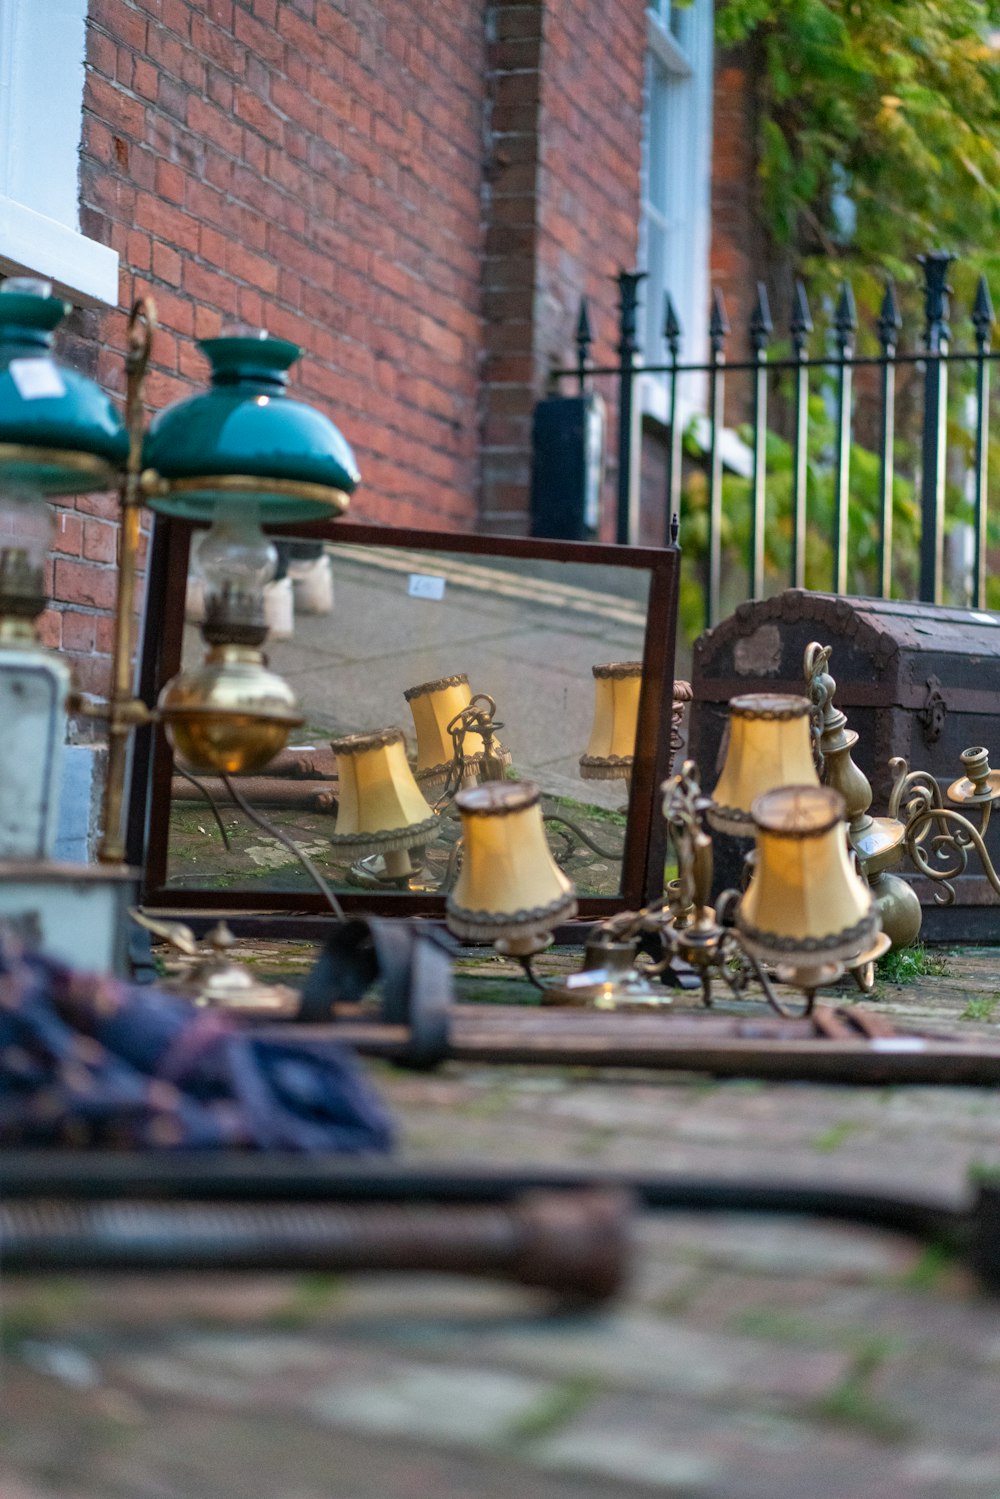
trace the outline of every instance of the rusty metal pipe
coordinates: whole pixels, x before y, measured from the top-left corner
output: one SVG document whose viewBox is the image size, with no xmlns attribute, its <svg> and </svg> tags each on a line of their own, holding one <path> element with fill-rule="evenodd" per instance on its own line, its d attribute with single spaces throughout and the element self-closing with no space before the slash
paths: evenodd
<svg viewBox="0 0 1000 1499">
<path fill-rule="evenodd" d="M 574 1299 L 601 1301 L 615 1294 L 625 1282 L 630 1250 L 630 1197 L 625 1191 L 595 1189 L 574 1192 L 526 1193 L 512 1203 L 486 1207 L 277 1203 L 242 1204 L 193 1201 L 86 1201 L 48 1198 L 11 1200 L 0 1204 L 0 1261 L 7 1272 L 274 1270 L 308 1270 L 332 1272 L 429 1271 L 509 1280 Z"/>
</svg>

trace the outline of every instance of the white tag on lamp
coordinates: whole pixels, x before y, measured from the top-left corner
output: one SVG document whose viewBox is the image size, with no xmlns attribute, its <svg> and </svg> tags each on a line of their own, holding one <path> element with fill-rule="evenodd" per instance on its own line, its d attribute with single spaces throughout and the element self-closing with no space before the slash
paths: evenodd
<svg viewBox="0 0 1000 1499">
<path fill-rule="evenodd" d="M 435 601 L 443 600 L 445 592 L 445 579 L 441 576 L 410 574 L 408 584 L 408 595 L 412 597 Z"/>
<path fill-rule="evenodd" d="M 13 359 L 7 368 L 21 397 L 25 401 L 45 398 L 60 398 L 66 394 L 66 387 L 61 374 L 54 362 L 46 357 Z"/>
</svg>

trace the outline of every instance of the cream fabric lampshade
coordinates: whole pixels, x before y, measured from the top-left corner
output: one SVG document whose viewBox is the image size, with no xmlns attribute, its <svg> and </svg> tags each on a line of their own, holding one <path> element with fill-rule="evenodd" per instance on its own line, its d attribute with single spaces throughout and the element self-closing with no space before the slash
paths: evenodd
<svg viewBox="0 0 1000 1499">
<path fill-rule="evenodd" d="M 417 738 L 416 778 L 419 782 L 431 784 L 446 781 L 454 758 L 454 744 L 447 727 L 460 712 L 469 707 L 472 697 L 468 676 L 457 674 L 408 688 L 404 694 L 412 715 Z M 484 745 L 480 735 L 470 732 L 465 735 L 463 750 L 466 761 L 482 756 Z"/>
<path fill-rule="evenodd" d="M 407 849 L 427 841 L 438 829 L 438 820 L 418 787 L 406 757 L 403 729 L 394 726 L 374 733 L 353 735 L 330 742 L 338 760 L 339 800 L 336 828 L 330 842 L 357 855 Z"/>
<path fill-rule="evenodd" d="M 729 739 L 725 762 L 707 811 L 708 821 L 717 831 L 746 838 L 755 834 L 751 809 L 755 799 L 766 792 L 781 786 L 820 784 L 813 759 L 809 716 L 811 705 L 803 695 L 749 694 L 732 698 L 729 707 Z"/>
<path fill-rule="evenodd" d="M 501 938 L 544 938 L 558 922 L 576 914 L 575 888 L 553 860 L 544 831 L 538 787 L 530 782 L 489 782 L 457 793 L 464 842 L 461 868 L 455 887 L 447 896 L 446 919 L 449 929 L 462 939 L 491 941 Z"/>
<path fill-rule="evenodd" d="M 873 945 L 881 923 L 869 886 L 856 873 L 849 854 L 842 796 L 830 787 L 785 786 L 758 797 L 753 806 L 758 852 L 753 878 L 737 909 L 736 925 L 749 952 L 766 961 L 805 967 L 853 958 Z"/>
<path fill-rule="evenodd" d="M 580 761 L 580 774 L 583 779 L 626 779 L 633 767 L 642 677 L 642 662 L 625 662 L 594 665 L 592 670 L 595 681 L 595 712 L 590 738 L 585 752 Z"/>
</svg>

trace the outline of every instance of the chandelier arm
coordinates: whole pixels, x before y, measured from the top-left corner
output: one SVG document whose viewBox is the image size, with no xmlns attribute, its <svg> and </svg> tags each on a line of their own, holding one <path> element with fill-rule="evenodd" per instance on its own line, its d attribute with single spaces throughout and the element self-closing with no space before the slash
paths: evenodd
<svg viewBox="0 0 1000 1499">
<path fill-rule="evenodd" d="M 814 1001 L 814 992 L 809 992 L 801 1008 L 789 1007 L 779 999 L 766 972 L 755 957 L 744 949 L 741 949 L 753 975 L 761 986 L 767 1003 L 783 1019 L 799 1019 L 808 1017 L 812 1012 Z"/>
<path fill-rule="evenodd" d="M 889 762 L 889 768 L 895 778 L 889 801 L 888 817 L 901 821 L 906 825 L 918 821 L 926 810 L 937 808 L 944 810 L 944 803 L 937 780 L 928 772 L 920 770 L 909 772 L 908 762 L 902 757 L 892 757 Z M 930 823 L 922 823 L 919 834 L 919 841 L 924 841 L 930 829 Z"/>
<path fill-rule="evenodd" d="M 967 869 L 969 848 L 975 848 L 984 873 L 995 893 L 1000 897 L 1000 880 L 980 832 L 963 814 L 944 807 L 927 807 L 917 813 L 906 826 L 905 845 L 909 857 L 919 872 L 942 885 L 948 893 L 942 898 L 935 894 L 937 904 L 951 904 L 955 898 L 955 893 L 949 882 Z M 935 868 L 930 862 L 921 842 L 931 827 L 939 824 L 954 827 L 955 831 L 938 833 L 933 840 L 933 846 L 938 857 L 943 857 L 947 848 L 954 851 L 954 864 L 944 869 Z"/>
</svg>

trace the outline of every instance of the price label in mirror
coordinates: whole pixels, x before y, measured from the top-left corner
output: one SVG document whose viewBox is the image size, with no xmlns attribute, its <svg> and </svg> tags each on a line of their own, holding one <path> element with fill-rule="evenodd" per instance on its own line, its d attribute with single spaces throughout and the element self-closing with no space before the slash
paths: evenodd
<svg viewBox="0 0 1000 1499">
<path fill-rule="evenodd" d="M 408 595 L 415 598 L 437 601 L 444 599 L 445 589 L 445 579 L 439 576 L 415 574 L 410 574 L 408 582 Z"/>
</svg>

